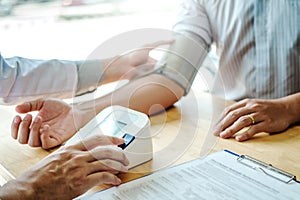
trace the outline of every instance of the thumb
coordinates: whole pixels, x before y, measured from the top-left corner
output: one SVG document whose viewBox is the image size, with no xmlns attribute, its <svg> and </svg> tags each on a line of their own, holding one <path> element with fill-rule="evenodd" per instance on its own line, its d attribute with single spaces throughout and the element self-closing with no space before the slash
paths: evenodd
<svg viewBox="0 0 300 200">
<path fill-rule="evenodd" d="M 175 42 L 175 39 L 173 38 L 170 39 L 157 41 L 149 44 L 143 45 L 144 48 L 149 48 L 147 49 L 151 50 L 158 47 L 158 46 L 167 45 L 171 44 Z"/>
<path fill-rule="evenodd" d="M 38 100 L 26 102 L 22 104 L 16 106 L 15 110 L 19 113 L 25 113 L 33 111 L 37 111 L 41 109 L 43 105 L 44 101 L 45 100 L 40 99 Z"/>
</svg>

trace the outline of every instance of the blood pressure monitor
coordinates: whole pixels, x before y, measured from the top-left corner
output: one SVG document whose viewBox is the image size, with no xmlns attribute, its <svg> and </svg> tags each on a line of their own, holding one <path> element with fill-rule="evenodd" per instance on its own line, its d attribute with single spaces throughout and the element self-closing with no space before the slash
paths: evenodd
<svg viewBox="0 0 300 200">
<path fill-rule="evenodd" d="M 93 135 L 97 135 L 101 134 L 118 137 L 120 138 L 124 138 L 124 144 L 119 146 L 124 150 L 126 155 L 130 162 L 128 167 L 131 168 L 148 161 L 152 159 L 153 154 L 151 134 L 150 133 L 150 122 L 147 115 L 131 109 L 119 106 L 112 106 L 105 109 L 101 112 L 89 122 L 74 135 L 66 144 L 67 145 L 73 144 L 84 139 Z"/>
</svg>

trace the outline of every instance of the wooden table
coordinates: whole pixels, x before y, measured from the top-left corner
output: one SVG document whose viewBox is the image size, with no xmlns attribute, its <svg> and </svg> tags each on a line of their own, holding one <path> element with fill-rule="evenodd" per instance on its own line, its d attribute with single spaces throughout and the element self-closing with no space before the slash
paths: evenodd
<svg viewBox="0 0 300 200">
<path fill-rule="evenodd" d="M 166 112 L 151 117 L 151 126 L 153 138 L 154 152 L 153 160 L 131 170 L 130 173 L 120 175 L 123 181 L 127 181 L 142 176 L 151 172 L 157 170 L 174 165 L 218 151 L 225 149 L 241 154 L 249 155 L 295 175 L 300 178 L 300 126 L 294 126 L 282 133 L 269 136 L 265 133 L 258 134 L 253 139 L 243 142 L 238 142 L 233 139 L 221 139 L 212 135 L 210 131 L 213 122 L 224 108 L 231 103 L 205 93 L 191 94 L 185 97 Z M 0 150 L 1 154 L 0 159 L 0 174 L 6 181 L 19 175 L 50 152 L 39 148 L 32 148 L 26 145 L 21 145 L 10 137 L 10 127 L 11 121 L 15 113 L 12 107 L 6 107 L 0 106 L 0 118 L 1 122 L 0 129 Z M 108 186 L 100 186 L 92 189 L 92 191 L 102 189 Z"/>
</svg>

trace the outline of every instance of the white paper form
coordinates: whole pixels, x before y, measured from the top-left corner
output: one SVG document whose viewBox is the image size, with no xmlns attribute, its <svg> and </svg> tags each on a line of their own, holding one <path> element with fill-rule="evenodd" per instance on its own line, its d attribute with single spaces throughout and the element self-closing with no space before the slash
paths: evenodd
<svg viewBox="0 0 300 200">
<path fill-rule="evenodd" d="M 135 199 L 152 200 L 169 200 L 201 200 L 205 199 L 212 200 L 238 200 L 242 199 L 245 200 L 249 199 L 264 200 L 270 199 L 275 200 L 283 200 L 281 199 L 294 200 L 300 200 L 300 183 L 293 181 L 289 183 L 285 183 L 267 175 L 260 171 L 245 165 L 237 160 L 238 156 L 225 151 L 221 151 L 210 155 L 202 159 L 198 159 L 170 168 L 159 171 L 142 178 L 94 194 L 90 196 L 83 197 L 82 199 L 113 200 L 131 200 Z"/>
</svg>

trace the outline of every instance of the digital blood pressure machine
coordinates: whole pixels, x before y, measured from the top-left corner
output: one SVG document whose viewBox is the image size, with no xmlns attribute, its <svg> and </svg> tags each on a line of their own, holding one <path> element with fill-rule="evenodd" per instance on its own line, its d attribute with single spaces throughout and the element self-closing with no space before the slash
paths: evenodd
<svg viewBox="0 0 300 200">
<path fill-rule="evenodd" d="M 150 122 L 147 115 L 143 113 L 127 108 L 119 106 L 112 106 L 105 109 L 101 112 L 89 122 L 74 135 L 70 140 L 66 142 L 66 145 L 74 144 L 75 143 L 93 135 L 97 135 L 101 134 L 118 137 L 124 139 L 124 144 L 119 146 L 124 150 L 126 155 L 130 162 L 128 167 L 129 169 L 136 166 L 148 161 L 151 160 L 153 155 L 152 142 L 150 131 Z"/>
</svg>

